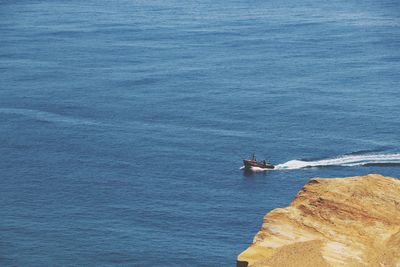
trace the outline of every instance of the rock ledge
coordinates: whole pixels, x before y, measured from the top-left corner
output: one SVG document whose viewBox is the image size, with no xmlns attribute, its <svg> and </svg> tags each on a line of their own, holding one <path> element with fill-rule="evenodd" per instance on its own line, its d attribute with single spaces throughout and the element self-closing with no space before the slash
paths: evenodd
<svg viewBox="0 0 400 267">
<path fill-rule="evenodd" d="M 333 178 L 325 179 L 321 178 L 311 179 L 297 195 L 289 207 L 272 210 L 264 218 L 263 225 L 254 238 L 252 245 L 237 257 L 237 267 L 314 266 L 391 266 L 400 267 L 400 180 L 375 174 L 370 175 L 344 178 Z"/>
</svg>

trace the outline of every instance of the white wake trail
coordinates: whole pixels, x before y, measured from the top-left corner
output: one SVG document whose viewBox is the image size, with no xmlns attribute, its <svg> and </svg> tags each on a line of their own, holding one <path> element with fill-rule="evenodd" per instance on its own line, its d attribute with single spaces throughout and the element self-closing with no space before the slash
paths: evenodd
<svg viewBox="0 0 400 267">
<path fill-rule="evenodd" d="M 275 170 L 289 170 L 307 168 L 315 167 L 336 166 L 352 166 L 377 165 L 381 165 L 400 164 L 400 153 L 394 154 L 379 154 L 357 155 L 347 155 L 329 159 L 325 159 L 313 161 L 293 160 L 275 166 Z"/>
</svg>

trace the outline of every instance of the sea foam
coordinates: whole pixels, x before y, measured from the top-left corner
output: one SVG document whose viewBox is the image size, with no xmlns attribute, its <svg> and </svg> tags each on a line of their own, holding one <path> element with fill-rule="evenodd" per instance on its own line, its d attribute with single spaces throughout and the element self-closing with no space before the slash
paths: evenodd
<svg viewBox="0 0 400 267">
<path fill-rule="evenodd" d="M 400 153 L 394 154 L 377 154 L 355 155 L 346 155 L 333 158 L 323 159 L 314 161 L 292 160 L 275 166 L 275 170 L 287 170 L 307 168 L 316 167 L 339 166 L 357 166 L 380 165 L 393 165 L 400 164 Z"/>
</svg>

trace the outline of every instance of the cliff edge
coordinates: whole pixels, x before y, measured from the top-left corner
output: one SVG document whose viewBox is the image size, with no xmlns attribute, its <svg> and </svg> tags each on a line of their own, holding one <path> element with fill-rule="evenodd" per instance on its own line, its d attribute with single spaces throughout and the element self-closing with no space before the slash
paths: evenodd
<svg viewBox="0 0 400 267">
<path fill-rule="evenodd" d="M 311 179 L 299 192 L 289 207 L 274 209 L 265 216 L 263 224 L 260 230 L 254 238 L 252 245 L 237 257 L 237 267 L 243 267 L 308 266 L 316 266 L 320 267 L 331 266 L 389 266 L 400 267 L 400 180 L 375 174 L 370 175 L 344 178 L 321 178 Z"/>
</svg>

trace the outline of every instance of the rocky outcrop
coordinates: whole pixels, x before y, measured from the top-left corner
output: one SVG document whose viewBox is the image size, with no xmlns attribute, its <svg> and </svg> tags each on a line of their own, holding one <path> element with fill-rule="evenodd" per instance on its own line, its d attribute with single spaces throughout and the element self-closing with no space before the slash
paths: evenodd
<svg viewBox="0 0 400 267">
<path fill-rule="evenodd" d="M 266 215 L 261 229 L 256 235 L 251 246 L 239 255 L 237 261 L 237 266 L 259 267 L 264 266 L 274 267 L 279 266 L 316 266 L 320 267 L 329 266 L 391 266 L 400 267 L 400 180 L 379 175 L 372 174 L 365 176 L 324 179 L 320 178 L 312 179 L 303 187 L 289 207 L 275 209 Z"/>
</svg>

